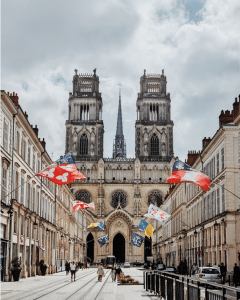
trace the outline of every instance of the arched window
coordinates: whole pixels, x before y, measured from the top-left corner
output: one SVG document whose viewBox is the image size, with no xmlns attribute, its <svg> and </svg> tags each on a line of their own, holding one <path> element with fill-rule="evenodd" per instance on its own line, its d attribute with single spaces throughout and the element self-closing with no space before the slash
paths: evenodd
<svg viewBox="0 0 240 300">
<path fill-rule="evenodd" d="M 159 207 L 162 205 L 162 196 L 159 192 L 155 191 L 151 192 L 148 196 L 148 205 L 152 204 L 151 203 Z"/>
<path fill-rule="evenodd" d="M 116 209 L 117 208 L 122 208 L 126 207 L 127 203 L 127 197 L 125 193 L 118 191 L 119 192 L 115 192 L 112 196 L 111 202 L 111 206 Z"/>
<path fill-rule="evenodd" d="M 152 156 L 156 156 L 159 155 L 159 140 L 156 134 L 153 134 L 151 138 L 151 151 L 150 155 Z"/>
<path fill-rule="evenodd" d="M 91 201 L 91 197 L 89 193 L 85 191 L 79 191 L 81 192 L 77 193 L 76 198 L 76 200 L 78 200 L 82 201 L 86 203 L 90 203 Z"/>
<path fill-rule="evenodd" d="M 80 155 L 87 155 L 88 153 L 88 139 L 86 134 L 82 134 L 81 138 L 80 139 Z"/>
</svg>

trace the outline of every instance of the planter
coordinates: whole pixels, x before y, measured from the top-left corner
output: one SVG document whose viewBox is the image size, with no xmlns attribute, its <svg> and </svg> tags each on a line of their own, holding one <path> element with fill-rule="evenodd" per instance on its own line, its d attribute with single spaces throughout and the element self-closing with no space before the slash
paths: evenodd
<svg viewBox="0 0 240 300">
<path fill-rule="evenodd" d="M 19 281 L 21 270 L 17 269 L 18 270 L 12 270 L 12 274 L 14 282 L 15 281 Z"/>
</svg>

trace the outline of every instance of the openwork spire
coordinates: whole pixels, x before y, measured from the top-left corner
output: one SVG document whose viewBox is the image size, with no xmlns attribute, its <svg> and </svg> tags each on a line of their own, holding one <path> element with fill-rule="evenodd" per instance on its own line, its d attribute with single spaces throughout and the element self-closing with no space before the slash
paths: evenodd
<svg viewBox="0 0 240 300">
<path fill-rule="evenodd" d="M 115 140 L 113 146 L 113 158 L 126 158 L 126 146 L 123 133 L 122 117 L 121 100 L 121 82 L 119 85 L 119 98 L 118 113 L 117 124 Z"/>
</svg>

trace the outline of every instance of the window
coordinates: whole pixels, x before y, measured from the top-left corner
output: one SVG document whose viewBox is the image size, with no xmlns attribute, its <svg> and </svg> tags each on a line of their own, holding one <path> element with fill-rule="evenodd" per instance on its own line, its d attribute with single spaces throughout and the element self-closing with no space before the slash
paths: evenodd
<svg viewBox="0 0 240 300">
<path fill-rule="evenodd" d="M 26 205 L 29 209 L 30 207 L 30 194 L 31 192 L 30 187 L 30 183 L 28 183 L 27 186 L 27 205 Z"/>
<path fill-rule="evenodd" d="M 18 193 L 19 189 L 18 191 L 19 181 L 18 183 L 19 179 L 19 174 L 16 170 L 15 173 L 15 184 L 14 189 L 16 189 L 15 192 L 15 199 L 18 200 Z"/>
<path fill-rule="evenodd" d="M 217 159 L 216 157 L 217 161 L 217 174 L 219 174 L 219 152 L 217 155 Z"/>
<path fill-rule="evenodd" d="M 88 139 L 86 134 L 82 134 L 81 138 L 80 139 L 80 155 L 87 155 L 88 153 Z"/>
<path fill-rule="evenodd" d="M 220 212 L 220 201 L 219 188 L 217 190 L 217 207 L 216 212 L 217 210 L 217 216 Z"/>
<path fill-rule="evenodd" d="M 19 131 L 17 131 L 16 138 L 16 149 L 18 153 L 20 150 L 20 135 Z"/>
<path fill-rule="evenodd" d="M 21 177 L 21 198 L 20 203 L 23 204 L 24 204 L 24 177 Z"/>
<path fill-rule="evenodd" d="M 7 170 L 4 166 L 3 169 L 1 170 L 3 170 L 2 185 L 2 192 L 1 199 L 5 202 L 6 202 L 6 198 L 5 198 L 7 194 Z"/>
<path fill-rule="evenodd" d="M 90 203 L 91 201 L 91 197 L 89 193 L 85 191 L 80 191 L 76 196 L 76 200 L 78 200 L 82 201 L 86 203 Z"/>
<path fill-rule="evenodd" d="M 26 159 L 26 142 L 23 138 L 21 148 L 21 155 L 24 160 Z"/>
<path fill-rule="evenodd" d="M 224 168 L 224 148 L 222 148 L 221 151 L 221 157 L 222 167 L 222 171 Z"/>
<path fill-rule="evenodd" d="M 155 191 L 153 192 L 151 192 L 148 196 L 148 205 L 152 204 L 151 203 L 159 207 L 161 206 L 163 201 L 162 200 L 162 196 L 159 192 Z"/>
<path fill-rule="evenodd" d="M 17 225 L 18 215 L 16 211 L 14 213 L 14 233 L 17 233 Z"/>
<path fill-rule="evenodd" d="M 212 196 L 213 210 L 213 218 L 216 214 L 216 200 L 215 191 L 212 192 Z"/>
<path fill-rule="evenodd" d="M 153 134 L 151 138 L 151 148 L 150 155 L 153 156 L 159 155 L 159 140 L 156 134 Z"/>
<path fill-rule="evenodd" d="M 40 160 L 38 160 L 38 168 L 37 172 L 38 174 L 41 170 L 40 169 Z"/>
<path fill-rule="evenodd" d="M 34 172 L 36 171 L 35 169 L 36 165 L 35 167 L 36 164 L 35 161 L 36 157 L 35 159 L 35 154 L 33 154 L 33 163 L 32 168 Z"/>
<path fill-rule="evenodd" d="M 32 148 L 28 147 L 28 158 L 27 162 L 30 167 L 31 157 L 31 149 Z"/>
<path fill-rule="evenodd" d="M 225 194 L 224 183 L 222 186 L 222 212 L 226 211 L 225 210 Z"/>
<path fill-rule="evenodd" d="M 36 208 L 35 197 L 35 188 L 33 188 L 32 191 L 32 201 L 33 205 L 32 209 L 35 213 L 36 212 Z"/>
<path fill-rule="evenodd" d="M 4 129 L 3 142 L 3 146 L 6 151 L 8 151 L 8 139 L 9 125 L 6 121 L 5 119 L 4 124 Z"/>
<path fill-rule="evenodd" d="M 117 191 L 119 192 L 115 192 L 112 196 L 111 202 L 111 206 L 114 208 L 123 208 L 127 206 L 127 197 L 125 193 L 123 192 Z"/>
</svg>

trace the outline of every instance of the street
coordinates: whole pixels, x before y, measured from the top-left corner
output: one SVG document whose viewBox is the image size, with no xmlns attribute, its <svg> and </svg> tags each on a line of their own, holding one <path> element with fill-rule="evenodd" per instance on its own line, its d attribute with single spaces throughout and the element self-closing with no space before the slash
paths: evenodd
<svg viewBox="0 0 240 300">
<path fill-rule="evenodd" d="M 133 300 L 142 297 L 153 300 L 158 298 L 144 291 L 143 285 L 120 285 L 116 282 L 112 282 L 110 270 L 104 270 L 105 276 L 101 282 L 97 282 L 97 268 L 92 268 L 85 270 L 79 270 L 76 274 L 76 282 L 71 282 L 70 273 L 67 277 L 65 272 L 57 273 L 52 275 L 32 277 L 31 278 L 23 279 L 17 282 L 7 282 L 1 283 L 1 299 L 28 300 L 33 300 L 40 299 L 44 300 L 55 299 L 61 300 L 70 299 L 72 300 L 77 299 L 85 299 L 89 300 L 94 299 L 103 300 L 107 299 L 116 300 L 130 299 Z M 136 268 L 130 268 L 128 269 L 122 269 L 125 275 L 129 275 L 133 278 L 143 284 L 143 271 Z"/>
</svg>

